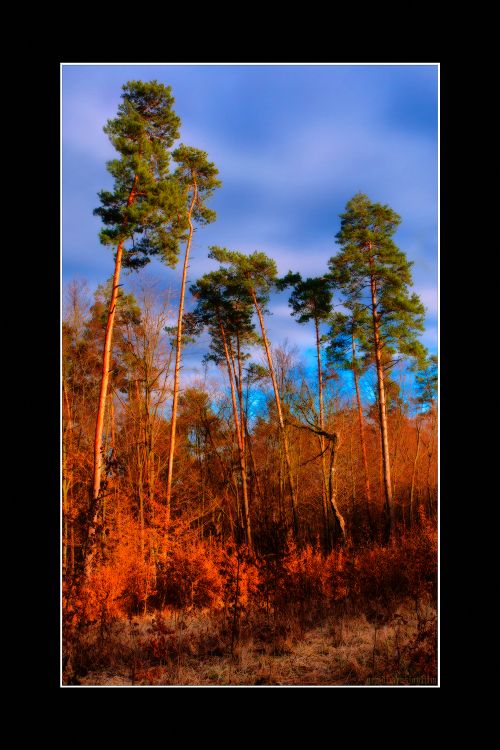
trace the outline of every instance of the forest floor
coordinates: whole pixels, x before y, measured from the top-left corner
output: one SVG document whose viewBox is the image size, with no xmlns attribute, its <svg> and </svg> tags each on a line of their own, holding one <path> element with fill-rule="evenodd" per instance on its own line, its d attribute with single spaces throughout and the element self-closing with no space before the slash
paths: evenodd
<svg viewBox="0 0 500 750">
<path fill-rule="evenodd" d="M 163 630 L 158 631 L 151 616 L 115 623 L 98 649 L 101 655 L 104 647 L 106 656 L 100 669 L 90 670 L 78 682 L 84 686 L 311 686 L 346 685 L 436 685 L 435 651 L 436 611 L 429 607 L 420 623 L 410 605 L 399 607 L 397 617 L 376 630 L 364 615 L 326 618 L 321 624 L 303 631 L 271 638 L 268 642 L 259 638 L 249 637 L 234 646 L 232 657 L 220 644 L 210 619 L 202 616 L 188 616 L 179 621 L 178 615 L 166 615 L 163 620 Z"/>
</svg>

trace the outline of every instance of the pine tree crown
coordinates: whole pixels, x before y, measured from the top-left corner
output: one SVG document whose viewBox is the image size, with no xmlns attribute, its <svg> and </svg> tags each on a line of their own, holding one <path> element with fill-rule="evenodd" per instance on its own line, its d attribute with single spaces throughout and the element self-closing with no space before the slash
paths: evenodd
<svg viewBox="0 0 500 750">
<path fill-rule="evenodd" d="M 107 168 L 114 179 L 113 191 L 99 191 L 101 205 L 94 210 L 105 226 L 99 234 L 102 244 L 116 246 L 123 244 L 123 267 L 130 269 L 139 269 L 149 262 L 150 256 L 157 255 L 168 265 L 175 266 L 179 255 L 179 243 L 185 237 L 186 223 L 182 208 L 182 187 L 169 171 L 171 146 L 179 136 L 180 119 L 172 109 L 174 103 L 171 88 L 157 82 L 130 81 L 123 86 L 122 97 L 116 118 L 109 120 L 103 129 L 121 157 L 107 162 Z"/>
</svg>

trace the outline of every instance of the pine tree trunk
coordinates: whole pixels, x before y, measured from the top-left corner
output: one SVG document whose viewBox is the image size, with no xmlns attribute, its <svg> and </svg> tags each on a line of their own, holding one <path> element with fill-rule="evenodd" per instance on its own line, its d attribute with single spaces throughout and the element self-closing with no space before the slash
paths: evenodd
<svg viewBox="0 0 500 750">
<path fill-rule="evenodd" d="M 255 480 L 255 485 L 261 502 L 265 501 L 264 500 L 264 495 L 261 487 L 256 464 L 253 452 L 252 446 L 252 442 L 250 434 L 248 428 L 247 420 L 245 417 L 246 444 L 248 445 L 250 459 L 252 466 L 253 475 Z"/>
<path fill-rule="evenodd" d="M 434 415 L 431 415 L 431 428 L 429 440 L 428 459 L 426 478 L 427 495 L 428 503 L 428 512 L 429 518 L 433 518 L 434 516 L 432 496 L 431 487 L 430 476 L 432 464 L 432 458 L 434 450 L 434 442 L 435 424 L 435 420 Z"/>
<path fill-rule="evenodd" d="M 252 288 L 251 292 L 254 304 L 259 320 L 267 359 L 273 386 L 280 430 L 283 440 L 283 444 L 287 473 L 287 480 L 291 496 L 294 534 L 297 539 L 298 536 L 298 523 L 297 500 L 293 483 L 290 453 L 287 433 L 286 433 L 277 381 L 268 340 L 264 323 L 263 315 L 254 290 Z"/>
<path fill-rule="evenodd" d="M 251 530 L 249 503 L 248 480 L 248 474 L 246 454 L 246 438 L 247 432 L 243 393 L 243 378 L 241 352 L 239 336 L 237 332 L 236 336 L 237 346 L 237 353 L 238 375 L 236 379 L 240 419 L 241 451 L 241 459 L 243 463 L 244 472 L 241 477 L 244 477 L 244 498 L 245 520 L 247 543 L 250 549 L 253 549 Z"/>
<path fill-rule="evenodd" d="M 409 504 L 409 525 L 411 529 L 413 522 L 413 501 L 415 481 L 416 471 L 419 454 L 420 443 L 421 433 L 421 426 L 419 423 L 417 426 L 417 446 L 413 466 L 411 484 Z"/>
<path fill-rule="evenodd" d="M 118 295 L 124 239 L 118 245 L 116 254 L 112 293 L 109 307 L 104 346 L 102 374 L 94 444 L 94 462 L 93 491 L 92 495 L 94 503 L 98 500 L 100 488 L 102 465 L 102 455 L 101 450 L 105 411 L 109 378 L 109 371 L 113 331 Z M 127 207 L 133 203 L 137 189 L 138 175 L 135 175 L 133 185 L 127 203 Z"/>
<path fill-rule="evenodd" d="M 394 436 L 393 440 L 394 444 L 394 453 L 391 465 L 392 487 L 393 498 L 397 496 L 397 488 L 398 472 L 397 474 L 398 465 L 397 461 L 399 452 L 398 449 L 400 445 L 400 440 L 402 417 L 401 410 L 399 407 L 394 427 Z"/>
<path fill-rule="evenodd" d="M 358 372 L 355 363 L 355 356 L 356 352 L 355 348 L 354 333 L 352 335 L 352 358 L 353 372 L 356 395 L 359 430 L 363 461 L 364 477 L 366 504 L 367 515 L 370 526 L 372 526 L 371 501 L 371 492 L 368 469 L 367 455 L 364 426 L 364 421 L 360 393 Z"/>
<path fill-rule="evenodd" d="M 322 480 L 322 495 L 325 541 L 327 544 L 328 536 L 328 508 L 327 504 L 328 486 L 325 451 L 325 440 L 323 435 L 319 436 L 321 456 Z M 319 425 L 321 430 L 324 431 L 323 383 L 321 363 L 321 351 L 320 344 L 319 323 L 317 318 L 315 318 L 316 345 L 317 353 L 317 366 L 318 388 L 319 410 Z"/>
<path fill-rule="evenodd" d="M 176 354 L 174 375 L 173 396 L 170 436 L 170 442 L 168 462 L 166 496 L 165 519 L 165 530 L 169 526 L 170 518 L 171 494 L 172 489 L 173 467 L 175 449 L 177 414 L 177 410 L 179 390 L 182 333 L 182 322 L 184 307 L 185 290 L 189 257 L 193 234 L 194 229 L 192 221 L 192 213 L 197 199 L 198 191 L 197 183 L 195 178 L 193 185 L 193 196 L 188 213 L 189 233 L 186 247 L 181 286 L 177 328 L 176 347 Z"/>
<path fill-rule="evenodd" d="M 356 508 L 356 482 L 354 466 L 353 449 L 353 445 L 354 425 L 352 421 L 351 421 L 349 437 L 349 454 L 351 477 L 352 499 L 352 515 L 351 526 L 353 527 L 355 522 Z"/>
<path fill-rule="evenodd" d="M 224 327 L 222 323 L 219 323 L 221 333 L 221 337 L 225 354 L 228 373 L 230 384 L 233 415 L 235 424 L 238 448 L 243 499 L 243 522 L 246 540 L 249 548 L 252 549 L 252 540 L 249 510 L 247 479 L 244 444 L 242 439 L 243 425 L 239 420 L 234 381 L 234 364 L 230 352 Z"/>
<path fill-rule="evenodd" d="M 394 529 L 394 513 L 391 476 L 386 404 L 383 367 L 382 362 L 382 345 L 380 337 L 380 318 L 377 308 L 377 300 L 376 281 L 372 271 L 370 279 L 375 354 L 377 377 L 379 414 L 381 433 L 382 449 L 383 474 L 385 497 L 386 533 L 386 541 L 389 541 L 391 534 Z M 373 259 L 370 246 L 370 265 L 373 269 Z"/>
<path fill-rule="evenodd" d="M 112 290 L 105 335 L 101 383 L 95 433 L 94 448 L 94 465 L 92 495 L 89 517 L 89 526 L 84 546 L 84 578 L 88 579 L 92 570 L 95 553 L 95 535 L 98 522 L 100 488 L 101 484 L 102 462 L 102 442 L 105 412 L 109 379 L 109 372 L 114 324 L 118 295 L 124 240 L 121 240 L 118 245 L 116 255 Z M 135 175 L 133 183 L 127 202 L 127 207 L 133 203 L 137 190 L 138 175 Z"/>
<path fill-rule="evenodd" d="M 141 551 L 141 559 L 145 561 L 145 532 L 144 509 L 144 467 L 145 437 L 142 416 L 141 400 L 139 388 L 139 380 L 137 377 L 135 381 L 136 405 L 139 429 L 138 432 L 138 438 L 136 446 L 138 475 L 137 482 L 137 489 L 139 500 L 140 545 Z"/>
</svg>

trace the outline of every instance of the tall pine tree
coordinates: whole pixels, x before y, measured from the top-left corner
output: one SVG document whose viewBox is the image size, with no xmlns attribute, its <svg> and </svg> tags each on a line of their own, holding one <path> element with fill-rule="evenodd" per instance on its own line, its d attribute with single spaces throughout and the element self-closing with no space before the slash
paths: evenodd
<svg viewBox="0 0 500 750">
<path fill-rule="evenodd" d="M 157 82 L 130 81 L 123 86 L 122 100 L 116 118 L 109 120 L 104 130 L 120 157 L 107 163 L 107 168 L 114 179 L 113 190 L 99 192 L 101 204 L 93 213 L 101 217 L 105 227 L 100 234 L 101 243 L 115 247 L 115 267 L 112 284 L 112 292 L 108 310 L 103 357 L 101 382 L 94 443 L 94 465 L 89 528 L 84 556 L 86 578 L 90 574 L 94 549 L 93 540 L 98 513 L 102 467 L 102 441 L 109 376 L 109 370 L 114 323 L 118 297 L 121 268 L 138 269 L 148 263 L 150 255 L 159 255 L 171 266 L 176 264 L 183 225 L 179 219 L 181 195 L 178 182 L 169 174 L 170 148 L 179 135 L 180 120 L 173 110 L 174 99 L 171 94 L 171 88 Z"/>
<path fill-rule="evenodd" d="M 424 328 L 424 308 L 418 296 L 409 292 L 412 285 L 411 263 L 391 239 L 402 219 L 389 206 L 371 202 L 366 195 L 358 193 L 347 204 L 345 213 L 341 214 L 341 228 L 337 236 L 340 252 L 329 260 L 329 267 L 335 284 L 348 301 L 364 304 L 371 314 L 373 335 L 372 344 L 377 376 L 379 417 L 381 434 L 386 521 L 386 541 L 395 527 L 395 517 L 392 490 L 383 355 L 391 352 L 391 364 L 394 360 L 392 354 L 422 358 L 425 350 L 417 337 Z"/>
<path fill-rule="evenodd" d="M 181 284 L 175 344 L 176 353 L 175 361 L 169 454 L 168 459 L 166 497 L 166 515 L 165 522 L 167 527 L 170 520 L 171 501 L 175 450 L 177 416 L 179 393 L 183 319 L 184 315 L 184 300 L 190 251 L 195 227 L 195 223 L 202 226 L 215 221 L 216 213 L 206 206 L 206 202 L 221 183 L 217 178 L 218 171 L 214 164 L 208 161 L 207 152 L 181 144 L 172 155 L 178 166 L 174 175 L 182 191 L 183 203 L 179 221 L 188 227 Z"/>
</svg>

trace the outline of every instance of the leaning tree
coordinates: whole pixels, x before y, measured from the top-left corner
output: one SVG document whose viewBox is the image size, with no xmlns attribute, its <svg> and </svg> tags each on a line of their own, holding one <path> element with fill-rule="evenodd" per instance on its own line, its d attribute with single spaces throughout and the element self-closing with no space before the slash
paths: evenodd
<svg viewBox="0 0 500 750">
<path fill-rule="evenodd" d="M 352 372 L 355 389 L 361 450 L 363 462 L 365 491 L 366 511 L 368 522 L 372 527 L 373 516 L 371 506 L 372 502 L 369 475 L 363 411 L 360 390 L 360 378 L 366 371 L 369 364 L 370 319 L 366 307 L 356 302 L 346 300 L 343 304 L 348 313 L 337 311 L 333 313 L 330 319 L 330 325 L 327 335 L 328 345 L 326 350 L 327 362 L 334 367 Z"/>
</svg>

